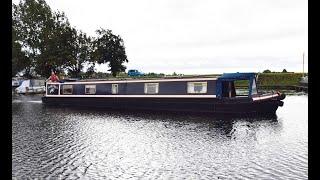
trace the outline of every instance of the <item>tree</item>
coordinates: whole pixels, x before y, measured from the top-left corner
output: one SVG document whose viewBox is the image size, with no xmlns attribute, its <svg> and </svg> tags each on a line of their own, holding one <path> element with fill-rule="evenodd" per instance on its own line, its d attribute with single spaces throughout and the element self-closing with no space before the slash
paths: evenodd
<svg viewBox="0 0 320 180">
<path fill-rule="evenodd" d="M 48 76 L 53 69 L 59 72 L 64 71 L 65 67 L 68 62 L 72 61 L 72 56 L 74 44 L 74 40 L 76 36 L 75 30 L 71 27 L 67 19 L 63 13 L 56 12 L 58 13 L 54 13 L 54 29 L 51 29 L 43 34 L 43 45 L 39 49 L 40 53 L 36 60 L 35 69 L 37 73 L 43 76 Z"/>
<path fill-rule="evenodd" d="M 266 70 L 264 70 L 263 73 L 270 73 L 272 72 L 268 69 Z"/>
<path fill-rule="evenodd" d="M 21 49 L 21 45 L 19 43 L 13 42 L 12 45 L 12 76 L 18 75 L 17 74 L 25 69 L 25 67 L 28 67 L 30 62 L 28 58 Z"/>
<path fill-rule="evenodd" d="M 111 30 L 107 30 L 101 29 L 96 31 L 98 37 L 94 39 L 93 44 L 93 46 L 92 59 L 99 64 L 105 63 L 109 63 L 109 67 L 110 67 L 109 71 L 111 71 L 112 75 L 116 77 L 117 73 L 125 71 L 126 67 L 122 64 L 129 61 L 128 60 L 125 51 L 124 43 L 122 39 L 119 35 L 117 36 L 113 34 Z"/>
<path fill-rule="evenodd" d="M 13 28 L 18 35 L 15 41 L 20 43 L 23 49 L 25 50 L 27 58 L 30 61 L 25 69 L 25 71 L 28 75 L 33 68 L 34 72 L 42 76 L 49 76 L 52 69 L 62 72 L 66 68 L 74 74 L 79 74 L 82 68 L 83 62 L 79 62 L 82 60 L 85 61 L 89 59 L 82 56 L 89 57 L 88 52 L 83 50 L 83 44 L 87 45 L 87 38 L 82 32 L 78 33 L 76 29 L 72 28 L 65 14 L 60 12 L 52 12 L 50 8 L 44 0 L 23 0 L 17 5 L 13 5 Z"/>
<path fill-rule="evenodd" d="M 59 72 L 67 70 L 69 75 L 73 77 L 79 77 L 85 65 L 88 64 L 94 68 L 95 63 L 108 63 L 113 76 L 120 72 L 124 72 L 126 68 L 123 63 L 128 62 L 122 37 L 112 34 L 111 30 L 105 30 L 103 29 L 97 30 L 98 37 L 93 39 L 82 32 L 72 27 L 67 18 L 63 12 L 52 12 L 50 8 L 44 0 L 21 0 L 18 5 L 13 4 L 12 25 L 13 23 L 12 40 L 12 70 L 13 74 L 23 71 L 27 75 L 35 74 L 43 76 L 49 76 L 52 70 Z"/>
<path fill-rule="evenodd" d="M 17 74 L 25 69 L 25 68 L 30 66 L 30 61 L 23 50 L 22 51 L 22 46 L 19 42 L 17 38 L 17 33 L 15 29 L 13 29 L 12 32 L 12 76 L 18 75 Z"/>
<path fill-rule="evenodd" d="M 285 69 L 283 69 L 282 73 L 287 73 L 287 70 Z"/>
<path fill-rule="evenodd" d="M 90 73 L 93 74 L 94 72 L 94 68 L 95 64 L 91 61 L 90 56 L 92 49 L 92 45 L 91 38 L 89 37 L 84 33 L 80 31 L 77 31 L 73 28 L 72 35 L 70 51 L 71 53 L 69 59 L 64 63 L 63 67 L 68 70 L 68 74 L 72 77 L 79 77 L 86 63 L 87 64 L 91 66 L 88 68 Z"/>
<path fill-rule="evenodd" d="M 87 70 L 85 74 L 87 78 L 88 77 L 92 77 L 93 76 L 95 72 L 94 67 L 94 65 L 91 65 Z"/>
<path fill-rule="evenodd" d="M 30 75 L 33 67 L 35 67 L 38 55 L 41 54 L 40 49 L 43 45 L 44 34 L 54 28 L 54 19 L 50 8 L 44 0 L 25 0 L 20 2 L 18 5 L 13 4 L 13 19 L 12 17 L 13 24 L 13 30 L 16 34 L 16 38 L 15 38 L 13 43 L 19 43 L 24 51 L 26 58 L 29 62 L 27 63 L 22 63 L 25 65 L 24 69 L 26 75 Z"/>
</svg>

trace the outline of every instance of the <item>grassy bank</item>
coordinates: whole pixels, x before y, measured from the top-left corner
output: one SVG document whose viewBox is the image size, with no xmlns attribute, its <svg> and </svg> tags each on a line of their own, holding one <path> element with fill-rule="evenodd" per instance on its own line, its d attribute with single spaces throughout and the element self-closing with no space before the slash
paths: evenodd
<svg viewBox="0 0 320 180">
<path fill-rule="evenodd" d="M 272 87 L 271 88 L 277 87 L 281 87 L 285 88 L 287 87 L 300 85 L 299 84 L 300 79 L 301 81 L 302 73 L 259 73 L 258 76 L 257 83 L 259 87 L 264 88 Z M 236 81 L 236 86 L 240 87 L 247 86 L 248 82 L 249 81 L 238 81 L 237 83 Z"/>
<path fill-rule="evenodd" d="M 263 86 L 290 86 L 299 85 L 299 81 L 300 81 L 303 74 L 301 73 L 260 73 L 258 77 L 258 85 Z"/>
</svg>

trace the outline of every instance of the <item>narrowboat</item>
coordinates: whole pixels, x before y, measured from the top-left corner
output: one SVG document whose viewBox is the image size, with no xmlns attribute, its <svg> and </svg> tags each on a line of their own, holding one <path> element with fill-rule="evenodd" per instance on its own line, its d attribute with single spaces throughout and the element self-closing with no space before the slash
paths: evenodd
<svg viewBox="0 0 320 180">
<path fill-rule="evenodd" d="M 279 106 L 283 106 L 283 100 L 286 95 L 279 92 L 264 94 L 258 92 L 255 73 L 225 73 L 218 77 L 203 77 L 181 78 L 143 79 L 110 80 L 90 81 L 82 81 L 51 83 L 46 83 L 46 92 L 42 99 L 43 103 L 48 105 L 74 107 L 76 106 L 100 108 L 111 109 L 134 110 L 178 111 L 225 114 L 249 114 L 253 113 L 264 114 L 274 114 Z M 248 82 L 247 91 L 238 90 L 235 86 L 236 81 Z"/>
</svg>

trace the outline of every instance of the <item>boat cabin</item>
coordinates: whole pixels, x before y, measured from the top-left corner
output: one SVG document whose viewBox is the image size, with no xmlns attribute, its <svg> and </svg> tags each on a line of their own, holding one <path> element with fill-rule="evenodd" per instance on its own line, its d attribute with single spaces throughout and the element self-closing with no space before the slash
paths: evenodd
<svg viewBox="0 0 320 180">
<path fill-rule="evenodd" d="M 216 84 L 217 88 L 217 97 L 220 98 L 225 98 L 242 97 L 244 96 L 251 97 L 258 94 L 256 81 L 256 77 L 255 73 L 225 73 L 220 77 L 218 78 Z M 243 81 L 247 82 L 247 86 L 245 89 L 249 90 L 245 93 L 241 92 L 242 89 L 238 89 L 239 91 L 235 88 L 235 82 L 237 82 L 238 81 Z"/>
<path fill-rule="evenodd" d="M 255 74 L 253 73 L 226 73 L 217 78 L 187 78 L 165 79 L 152 79 L 124 80 L 102 81 L 80 81 L 57 83 L 48 83 L 46 96 L 55 95 L 84 95 L 82 96 L 91 95 L 110 95 L 115 97 L 118 95 L 128 95 L 132 96 L 137 95 L 146 95 L 146 97 L 151 95 L 158 96 L 156 95 L 176 96 L 185 95 L 185 97 L 196 95 L 200 96 L 203 95 L 212 95 L 211 97 L 223 98 L 244 97 L 251 97 L 257 94 L 257 88 Z M 235 88 L 235 81 L 248 80 L 248 94 L 243 94 Z"/>
</svg>

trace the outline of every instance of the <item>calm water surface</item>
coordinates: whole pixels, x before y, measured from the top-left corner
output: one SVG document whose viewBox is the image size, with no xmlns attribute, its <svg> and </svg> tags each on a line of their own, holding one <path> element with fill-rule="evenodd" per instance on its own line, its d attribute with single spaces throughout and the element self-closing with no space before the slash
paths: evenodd
<svg viewBox="0 0 320 180">
<path fill-rule="evenodd" d="M 12 102 L 12 177 L 18 179 L 36 178 L 41 179 L 179 179 L 308 179 L 308 113 L 308 95 L 288 95 L 284 101 L 284 106 L 279 108 L 276 117 L 260 118 L 224 118 L 207 115 L 196 115 L 157 113 L 141 113 L 106 111 L 99 111 L 46 107 L 41 102 L 40 96 L 14 96 Z"/>
</svg>

